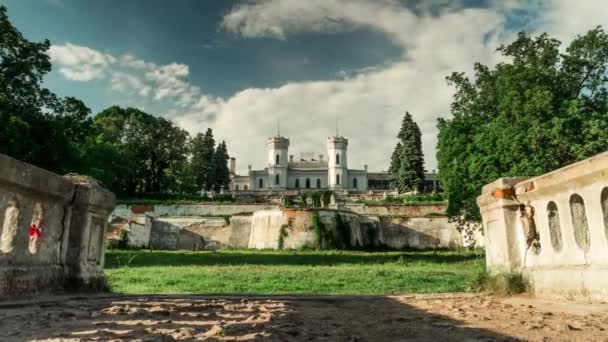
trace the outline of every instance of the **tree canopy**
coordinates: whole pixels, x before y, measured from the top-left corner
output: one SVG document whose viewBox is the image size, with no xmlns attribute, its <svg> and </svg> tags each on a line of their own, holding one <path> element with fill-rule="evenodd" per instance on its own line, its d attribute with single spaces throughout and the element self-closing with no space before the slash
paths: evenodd
<svg viewBox="0 0 608 342">
<path fill-rule="evenodd" d="M 479 211 L 475 203 L 483 185 L 501 177 L 539 175 L 606 150 L 608 146 L 608 94 L 607 89 L 608 37 L 602 28 L 598 27 L 577 38 L 564 50 L 560 53 L 560 42 L 544 34 L 534 37 L 520 32 L 515 41 L 497 50 L 508 60 L 492 68 L 478 63 L 474 65 L 475 74 L 472 80 L 459 71 L 454 73 L 446 79 L 456 90 L 451 107 L 451 118 L 438 120 L 439 132 L 437 154 L 441 180 L 449 200 L 448 214 L 452 216 L 463 215 L 469 219 L 479 219 Z"/>
<path fill-rule="evenodd" d="M 409 112 L 406 112 L 404 116 L 400 130 L 397 136 L 399 140 L 393 152 L 391 159 L 391 164 L 389 170 L 393 178 L 393 185 L 401 192 L 419 190 L 424 178 L 424 158 L 422 150 L 421 137 L 421 131 Z"/>
<path fill-rule="evenodd" d="M 137 109 L 111 106 L 93 117 L 89 108 L 81 101 L 73 97 L 60 98 L 42 86 L 43 77 L 51 70 L 50 58 L 47 52 L 51 44 L 48 40 L 38 43 L 29 41 L 10 23 L 5 6 L 0 6 L 0 152 L 21 160 L 58 173 L 77 172 L 95 177 L 122 198 L 144 193 L 176 192 L 193 193 L 202 189 L 219 189 L 228 185 L 229 179 L 227 146 L 224 142 L 216 147 L 211 129 L 204 136 L 206 165 L 202 170 L 193 166 L 200 164 L 199 155 L 198 136 L 191 140 L 189 134 L 165 118 L 149 114 Z"/>
</svg>

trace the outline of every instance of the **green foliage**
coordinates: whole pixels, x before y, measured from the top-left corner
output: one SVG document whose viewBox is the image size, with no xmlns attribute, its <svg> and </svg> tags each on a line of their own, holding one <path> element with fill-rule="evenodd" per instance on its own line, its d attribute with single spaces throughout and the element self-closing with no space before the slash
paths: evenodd
<svg viewBox="0 0 608 342">
<path fill-rule="evenodd" d="M 560 54 L 560 42 L 544 34 L 533 38 L 521 32 L 515 41 L 498 49 L 508 62 L 499 63 L 494 69 L 480 64 L 474 66 L 475 73 L 473 81 L 466 77 L 464 73 L 454 73 L 446 79 L 456 89 L 451 108 L 451 119 L 439 119 L 438 126 L 439 130 L 437 154 L 440 172 L 439 176 L 449 199 L 448 215 L 477 220 L 480 215 L 474 199 L 480 194 L 482 186 L 501 177 L 539 175 L 606 150 L 608 143 L 608 72 L 608 35 L 599 27 L 577 38 Z"/>
<path fill-rule="evenodd" d="M 230 172 L 228 166 L 229 157 L 226 144 L 223 140 L 217 147 L 213 157 L 213 161 L 214 171 L 213 188 L 215 191 L 219 191 L 222 189 L 226 190 L 229 188 L 230 178 Z"/>
<path fill-rule="evenodd" d="M 112 291 L 122 293 L 212 293 L 305 294 L 357 294 L 380 295 L 414 293 L 454 292 L 471 291 L 478 269 L 483 268 L 483 256 L 474 251 L 388 252 L 285 250 L 230 250 L 208 251 L 154 251 L 142 250 L 137 252 L 137 257 L 130 260 L 129 251 L 111 250 L 106 252 L 106 264 L 105 271 Z"/>
<path fill-rule="evenodd" d="M 43 87 L 43 78 L 51 69 L 51 62 L 47 53 L 51 43 L 47 40 L 40 42 L 30 42 L 11 24 L 5 5 L 0 7 L 0 152 L 21 160 L 55 172 L 62 173 L 75 170 L 80 164 L 80 159 L 83 152 L 80 148 L 88 134 L 91 122 L 88 117 L 90 110 L 80 101 L 72 97 L 60 98 L 47 89 Z"/>
<path fill-rule="evenodd" d="M 424 158 L 422 150 L 421 137 L 421 131 L 409 112 L 406 112 L 403 119 L 401 128 L 397 136 L 399 140 L 392 154 L 389 171 L 393 177 L 393 185 L 401 192 L 419 190 L 424 180 Z"/>
<path fill-rule="evenodd" d="M 294 197 L 295 196 L 287 195 L 285 196 L 284 197 L 284 202 L 285 207 L 293 207 L 295 206 Z"/>
<path fill-rule="evenodd" d="M 285 224 L 283 224 L 280 228 L 279 232 L 278 245 L 278 249 L 283 251 L 285 239 L 288 237 L 288 230 L 289 226 Z"/>
<path fill-rule="evenodd" d="M 446 200 L 442 194 L 434 192 L 430 194 L 404 195 L 393 197 L 387 197 L 386 199 L 378 200 L 360 200 L 356 203 L 362 203 L 370 205 L 404 205 L 402 204 L 417 205 L 442 204 L 447 204 Z"/>
<path fill-rule="evenodd" d="M 215 168 L 214 164 L 215 142 L 212 131 L 209 127 L 205 133 L 206 134 L 198 133 L 192 140 L 192 156 L 191 165 L 195 179 L 196 188 L 200 189 L 211 190 L 214 184 L 214 174 Z"/>
<path fill-rule="evenodd" d="M 151 115 L 134 108 L 109 107 L 93 118 L 89 108 L 79 100 L 71 97 L 60 98 L 43 87 L 43 77 L 52 69 L 48 52 L 50 41 L 40 43 L 30 42 L 11 24 L 5 6 L 0 6 L 0 92 L 0 152 L 21 160 L 58 173 L 75 172 L 92 176 L 100 181 L 120 197 L 132 197 L 137 194 L 154 192 L 179 193 L 193 193 L 203 188 L 197 186 L 197 176 L 188 159 L 197 160 L 197 150 L 192 147 L 188 133 L 164 118 Z M 227 188 L 229 179 L 227 146 L 222 142 L 216 149 L 209 129 L 210 140 L 205 141 L 210 152 L 205 176 L 212 177 L 212 182 L 206 181 L 204 188 L 218 190 L 222 187 Z"/>
</svg>

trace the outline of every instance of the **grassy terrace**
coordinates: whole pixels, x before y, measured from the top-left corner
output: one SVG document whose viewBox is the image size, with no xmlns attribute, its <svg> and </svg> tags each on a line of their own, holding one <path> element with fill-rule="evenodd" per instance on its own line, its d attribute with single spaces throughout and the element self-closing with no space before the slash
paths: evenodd
<svg viewBox="0 0 608 342">
<path fill-rule="evenodd" d="M 106 271 L 112 291 L 131 294 L 152 293 L 197 293 L 201 294 L 226 293 L 291 294 L 391 294 L 448 292 L 472 290 L 484 265 L 483 255 L 476 251 L 378 252 L 342 251 L 313 251 L 229 250 L 214 252 L 160 251 L 141 250 L 137 251 L 109 250 L 106 255 Z"/>
</svg>

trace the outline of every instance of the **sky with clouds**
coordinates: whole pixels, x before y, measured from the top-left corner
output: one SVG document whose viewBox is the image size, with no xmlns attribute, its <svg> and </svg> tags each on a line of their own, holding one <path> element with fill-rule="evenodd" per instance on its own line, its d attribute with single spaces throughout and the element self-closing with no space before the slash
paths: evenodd
<svg viewBox="0 0 608 342">
<path fill-rule="evenodd" d="M 0 0 L 8 9 L 12 22 L 30 40 L 50 39 L 53 70 L 45 79 L 46 85 L 59 95 L 79 97 L 95 112 L 112 105 L 131 106 L 170 119 L 193 135 L 212 127 L 217 138 L 226 140 L 231 156 L 236 157 L 238 171 L 245 172 L 249 163 L 255 168 L 265 167 L 265 138 L 276 134 L 277 121 L 281 122 L 281 133 L 291 139 L 290 153 L 309 152 L 324 153 L 326 137 L 334 134 L 337 119 L 341 135 L 349 137 L 349 168 L 361 168 L 367 163 L 371 171 L 386 170 L 404 111 L 409 111 L 421 127 L 427 170 L 435 169 L 436 121 L 438 117 L 448 117 L 452 92 L 444 78 L 454 71 L 471 72 L 474 61 L 491 66 L 501 60 L 495 51 L 500 44 L 507 43 L 521 30 L 533 33 L 547 32 L 565 42 L 598 25 L 608 25 L 608 2 L 604 0 L 270 0 L 263 1 L 133 0 Z"/>
</svg>

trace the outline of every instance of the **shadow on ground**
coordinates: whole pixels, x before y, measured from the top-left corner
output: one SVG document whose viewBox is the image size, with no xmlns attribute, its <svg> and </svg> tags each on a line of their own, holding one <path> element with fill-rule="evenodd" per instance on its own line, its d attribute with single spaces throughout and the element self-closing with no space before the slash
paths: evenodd
<svg viewBox="0 0 608 342">
<path fill-rule="evenodd" d="M 355 254 L 351 252 L 342 254 L 338 252 L 334 254 L 325 254 L 314 252 L 297 251 L 292 254 L 282 251 L 275 253 L 266 251 L 265 253 L 248 253 L 224 251 L 218 252 L 175 252 L 140 250 L 131 251 L 106 251 L 106 268 L 114 268 L 122 266 L 128 263 L 130 267 L 147 266 L 211 266 L 234 265 L 326 265 L 351 264 L 379 264 L 399 262 L 404 263 L 435 263 L 456 264 L 465 261 L 473 261 L 482 258 L 482 254 L 471 252 L 462 253 L 456 252 L 424 252 L 416 251 L 410 252 L 378 253 L 367 253 L 363 252 Z"/>
<path fill-rule="evenodd" d="M 292 297 L 253 297 L 237 296 L 233 297 L 169 296 L 136 296 L 99 299 L 77 299 L 16 307 L 0 307 L 0 339 L 7 340 L 55 339 L 72 341 L 85 340 L 147 341 L 208 340 L 334 341 L 392 341 L 403 340 L 426 341 L 488 340 L 498 341 L 513 340 L 512 337 L 481 328 L 466 326 L 463 321 L 425 310 L 390 297 L 334 296 Z"/>
</svg>

